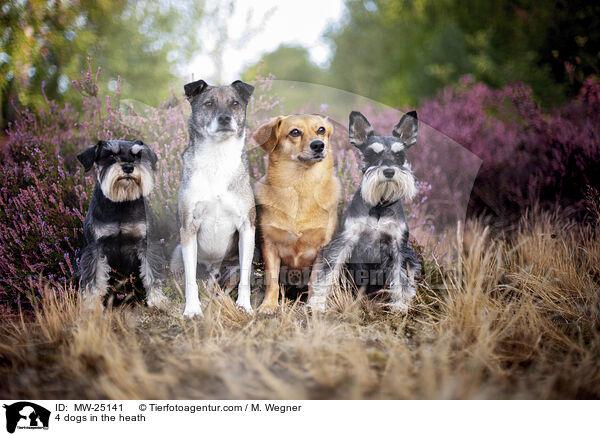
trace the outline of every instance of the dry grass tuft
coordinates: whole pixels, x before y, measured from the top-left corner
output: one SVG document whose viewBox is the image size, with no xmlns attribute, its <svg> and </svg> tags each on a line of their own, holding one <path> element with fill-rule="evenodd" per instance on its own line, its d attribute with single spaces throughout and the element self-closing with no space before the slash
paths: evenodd
<svg viewBox="0 0 600 436">
<path fill-rule="evenodd" d="M 525 219 L 512 240 L 493 236 L 478 222 L 470 222 L 463 232 L 459 229 L 449 260 L 436 266 L 433 276 L 441 277 L 441 286 L 422 282 L 415 307 L 406 315 L 389 314 L 381 300 L 358 296 L 341 286 L 331 297 L 331 311 L 312 317 L 302 303 L 288 301 L 275 316 L 251 316 L 237 310 L 230 297 L 206 298 L 205 319 L 189 321 L 181 318 L 182 299 L 172 292 L 174 303 L 167 313 L 135 305 L 84 313 L 73 289 L 47 289 L 44 300 L 31 316 L 4 316 L 0 329 L 0 396 L 7 398 L 87 398 L 91 399 L 246 398 L 296 399 L 313 398 L 600 398 L 600 242 L 597 224 L 579 227 L 564 218 L 540 212 Z"/>
</svg>

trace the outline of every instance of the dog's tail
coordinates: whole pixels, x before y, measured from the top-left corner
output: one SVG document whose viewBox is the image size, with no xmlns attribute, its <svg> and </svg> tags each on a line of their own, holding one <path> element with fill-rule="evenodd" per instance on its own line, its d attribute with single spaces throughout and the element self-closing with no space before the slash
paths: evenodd
<svg viewBox="0 0 600 436">
<path fill-rule="evenodd" d="M 170 271 L 173 273 L 181 273 L 184 268 L 181 244 L 178 244 L 173 251 L 171 256 L 170 265 Z"/>
</svg>

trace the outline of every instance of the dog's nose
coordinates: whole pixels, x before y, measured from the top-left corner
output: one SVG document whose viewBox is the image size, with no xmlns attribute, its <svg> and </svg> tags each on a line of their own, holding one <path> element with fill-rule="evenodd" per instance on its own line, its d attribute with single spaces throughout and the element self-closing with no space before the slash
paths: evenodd
<svg viewBox="0 0 600 436">
<path fill-rule="evenodd" d="M 124 173 L 128 174 L 132 173 L 134 169 L 134 165 L 130 163 L 126 163 L 122 165 L 122 169 Z"/>
<path fill-rule="evenodd" d="M 231 121 L 232 117 L 231 116 L 226 114 L 223 114 L 218 116 L 218 121 L 220 125 L 229 125 Z"/>
<path fill-rule="evenodd" d="M 324 142 L 320 140 L 315 140 L 310 143 L 310 147 L 313 151 L 318 153 L 323 151 L 325 146 Z"/>
<path fill-rule="evenodd" d="M 386 178 L 391 179 L 394 175 L 396 170 L 389 168 L 383 170 L 383 174 Z"/>
</svg>

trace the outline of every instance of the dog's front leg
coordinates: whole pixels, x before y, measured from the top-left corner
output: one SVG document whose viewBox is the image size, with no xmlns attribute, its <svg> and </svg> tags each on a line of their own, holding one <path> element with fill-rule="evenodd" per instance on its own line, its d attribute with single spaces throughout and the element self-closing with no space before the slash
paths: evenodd
<svg viewBox="0 0 600 436">
<path fill-rule="evenodd" d="M 102 299 L 107 293 L 110 274 L 110 269 L 107 258 L 98 247 L 89 245 L 83 249 L 80 261 L 80 287 L 83 293 L 83 304 L 86 309 L 91 309 L 98 306 L 102 307 Z"/>
<path fill-rule="evenodd" d="M 137 252 L 140 260 L 140 272 L 147 298 L 147 303 L 149 307 L 165 307 L 169 301 L 162 291 L 162 282 L 164 279 L 164 259 L 161 253 L 161 249 L 159 245 L 154 243 L 147 243 L 147 246 Z"/>
<path fill-rule="evenodd" d="M 330 283 L 333 276 L 332 272 L 324 262 L 323 257 L 323 253 L 319 252 L 316 260 L 312 267 L 308 288 L 308 297 L 307 306 L 311 308 L 314 311 L 324 311 L 326 307 L 326 300 L 329 293 L 329 287 L 326 283 L 327 279 Z M 323 277 L 324 274 L 332 274 L 327 278 Z"/>
<path fill-rule="evenodd" d="M 413 283 L 414 283 L 413 272 L 408 271 L 406 263 L 403 259 L 398 259 L 395 263 L 392 269 L 391 274 L 390 288 L 389 290 L 391 301 L 389 306 L 392 311 L 403 312 L 407 312 L 413 298 L 415 297 L 416 293 Z"/>
<path fill-rule="evenodd" d="M 309 299 L 307 304 L 314 312 L 320 312 L 326 310 L 327 298 L 334 284 L 338 283 L 341 270 L 344 265 L 350 257 L 358 241 L 358 235 L 355 235 L 351 238 L 347 238 L 342 234 L 333 240 L 323 250 L 313 268 L 309 285 Z"/>
<path fill-rule="evenodd" d="M 262 313 L 272 313 L 278 308 L 279 288 L 280 258 L 276 248 L 272 243 L 268 242 L 263 243 L 262 251 L 265 264 L 266 289 L 263 301 L 258 310 Z"/>
<path fill-rule="evenodd" d="M 198 251 L 197 235 L 198 227 L 191 218 L 180 230 L 182 255 L 184 267 L 185 285 L 185 306 L 183 315 L 186 317 L 192 317 L 196 315 L 203 316 L 198 291 L 198 287 L 196 279 L 197 259 L 197 249 Z"/>
<path fill-rule="evenodd" d="M 239 230 L 239 251 L 240 273 L 240 280 L 238 288 L 238 295 L 236 303 L 239 306 L 249 313 L 253 313 L 250 300 L 250 283 L 252 263 L 254 251 L 255 239 L 255 227 L 248 219 L 244 221 Z"/>
</svg>

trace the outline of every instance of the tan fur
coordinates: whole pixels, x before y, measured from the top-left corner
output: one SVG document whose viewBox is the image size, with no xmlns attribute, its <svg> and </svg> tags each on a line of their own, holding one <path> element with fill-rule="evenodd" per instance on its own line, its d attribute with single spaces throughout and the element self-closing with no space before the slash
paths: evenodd
<svg viewBox="0 0 600 436">
<path fill-rule="evenodd" d="M 319 250 L 331 240 L 337 221 L 337 207 L 341 190 L 339 180 L 334 176 L 332 155 L 329 140 L 334 128 L 325 118 L 314 115 L 294 115 L 285 117 L 279 117 L 260 127 L 254 134 L 254 139 L 269 155 L 267 174 L 255 185 L 256 200 L 259 206 L 258 224 L 262 235 L 262 249 L 266 273 L 266 288 L 265 297 L 258 311 L 267 312 L 271 311 L 278 307 L 279 286 L 278 279 L 281 266 L 300 269 L 312 266 Z M 302 162 L 301 159 L 310 153 L 310 142 L 317 139 L 323 140 L 328 154 L 321 162 Z M 303 132 L 302 136 L 295 138 L 288 134 L 295 128 Z M 318 135 L 317 131 L 322 125 L 326 130 L 325 135 Z"/>
</svg>

